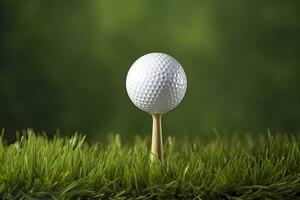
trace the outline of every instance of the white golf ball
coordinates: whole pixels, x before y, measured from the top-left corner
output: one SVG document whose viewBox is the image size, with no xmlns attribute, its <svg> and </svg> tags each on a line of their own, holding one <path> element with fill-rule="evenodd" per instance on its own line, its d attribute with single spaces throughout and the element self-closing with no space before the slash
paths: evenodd
<svg viewBox="0 0 300 200">
<path fill-rule="evenodd" d="M 169 111 L 176 107 L 180 103 L 184 96 L 187 88 L 187 80 L 186 75 L 182 67 L 178 61 L 172 57 L 166 54 L 162 53 L 150 53 L 141 57 L 135 61 L 129 70 L 127 75 L 126 82 L 126 86 L 127 92 L 131 100 L 137 107 L 146 112 L 153 114 L 161 114 Z"/>
</svg>

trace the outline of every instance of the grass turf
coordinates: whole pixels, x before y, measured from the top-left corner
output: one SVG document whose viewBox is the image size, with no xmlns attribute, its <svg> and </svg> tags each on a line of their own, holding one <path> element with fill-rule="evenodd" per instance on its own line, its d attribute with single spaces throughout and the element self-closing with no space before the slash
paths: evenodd
<svg viewBox="0 0 300 200">
<path fill-rule="evenodd" d="M 30 130 L 14 143 L 10 145 L 5 144 L 2 136 L 0 140 L 0 193 L 1 199 L 300 199 L 300 157 L 299 140 L 291 135 L 279 135 L 273 136 L 269 134 L 265 136 L 253 137 L 248 136 L 240 137 L 222 138 L 218 137 L 205 144 L 196 141 L 190 142 L 169 138 L 165 139 L 165 165 L 149 164 L 149 138 L 143 139 L 136 137 L 133 145 L 122 145 L 120 137 L 116 134 L 109 143 L 89 144 L 85 141 L 84 136 L 75 135 L 70 138 L 64 138 L 57 136 L 51 139 L 44 135 L 36 135 Z"/>
</svg>

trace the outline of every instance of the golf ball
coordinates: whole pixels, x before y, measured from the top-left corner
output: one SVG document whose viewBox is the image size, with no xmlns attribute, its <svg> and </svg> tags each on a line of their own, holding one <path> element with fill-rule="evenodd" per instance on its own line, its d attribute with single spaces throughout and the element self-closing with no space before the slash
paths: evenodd
<svg viewBox="0 0 300 200">
<path fill-rule="evenodd" d="M 182 67 L 178 61 L 174 58 L 169 55 L 162 53 L 150 53 L 141 57 L 135 61 L 129 70 L 127 75 L 126 82 L 126 87 L 128 95 L 131 100 L 137 107 L 146 112 L 153 114 L 161 114 L 169 111 L 173 109 L 180 103 L 184 96 L 187 88 L 187 80 L 186 75 Z"/>
</svg>

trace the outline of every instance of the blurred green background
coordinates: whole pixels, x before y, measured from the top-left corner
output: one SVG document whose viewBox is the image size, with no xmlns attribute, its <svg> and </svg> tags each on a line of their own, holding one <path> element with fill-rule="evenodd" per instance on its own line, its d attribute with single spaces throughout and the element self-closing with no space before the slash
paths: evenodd
<svg viewBox="0 0 300 200">
<path fill-rule="evenodd" d="M 214 129 L 225 131 L 263 132 L 268 129 L 298 132 L 300 128 L 300 22 L 299 1 L 255 0 L 226 1 L 218 0 L 185 1 L 173 0 L 147 0 L 117 1 L 113 0 L 57 1 L 27 0 L 23 1 L 9 0 L 1 0 L 0 5 L 0 116 L 0 126 L 6 129 L 7 133 L 14 134 L 16 130 L 31 127 L 37 130 L 54 133 L 57 128 L 63 133 L 68 134 L 78 131 L 93 136 L 100 136 L 112 131 L 125 135 L 148 134 L 151 130 L 151 117 L 139 110 L 130 102 L 125 89 L 125 80 L 128 69 L 135 60 L 144 54 L 152 52 L 164 52 L 173 56 L 184 66 L 188 79 L 188 88 L 186 96 L 178 108 L 164 116 L 164 131 L 166 135 L 194 135 L 205 136 L 211 134 Z"/>
</svg>

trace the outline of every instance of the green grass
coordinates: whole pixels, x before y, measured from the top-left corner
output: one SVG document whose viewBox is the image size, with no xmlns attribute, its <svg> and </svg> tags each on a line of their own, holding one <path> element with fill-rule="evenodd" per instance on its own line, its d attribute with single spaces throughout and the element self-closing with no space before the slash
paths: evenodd
<svg viewBox="0 0 300 200">
<path fill-rule="evenodd" d="M 299 139 L 288 135 L 270 135 L 255 137 L 246 136 L 234 137 L 218 137 L 204 144 L 198 141 L 178 141 L 174 138 L 165 138 L 165 155 L 166 161 L 164 166 L 149 163 L 149 138 L 142 139 L 137 137 L 132 145 L 123 145 L 119 136 L 115 135 L 108 143 L 103 141 L 95 144 L 88 144 L 83 136 L 75 135 L 70 138 L 63 138 L 59 136 L 50 139 L 43 135 L 36 135 L 30 130 L 11 145 L 6 145 L 2 136 L 0 140 L 0 199 L 300 199 L 300 158 Z"/>
</svg>

